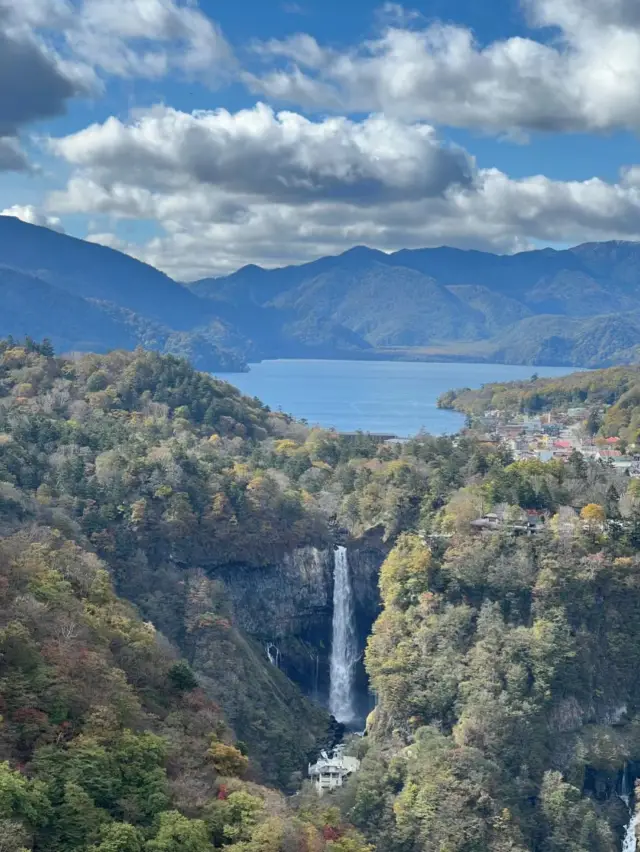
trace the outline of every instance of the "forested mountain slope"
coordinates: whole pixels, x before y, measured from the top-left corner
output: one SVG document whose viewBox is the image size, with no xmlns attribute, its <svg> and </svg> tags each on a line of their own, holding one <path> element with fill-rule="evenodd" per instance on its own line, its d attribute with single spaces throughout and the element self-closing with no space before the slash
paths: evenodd
<svg viewBox="0 0 640 852">
<path fill-rule="evenodd" d="M 190 667 L 149 622 L 143 622 L 132 606 L 115 597 L 106 568 L 90 550 L 65 537 L 59 528 L 46 526 L 44 512 L 37 522 L 23 523 L 31 509 L 24 497 L 3 485 L 3 526 L 16 525 L 22 513 L 22 529 L 0 540 L 0 846 L 6 852 L 213 852 L 214 847 L 245 852 L 280 848 L 285 842 L 301 849 L 311 842 L 316 850 L 367 850 L 363 840 L 333 812 L 317 807 L 295 815 L 280 794 L 255 783 L 261 771 L 247 760 L 245 744 L 236 743 L 219 706 L 209 698 Z M 217 653 L 227 650 L 221 642 Z"/>
<path fill-rule="evenodd" d="M 0 322 L 0 334 L 52 339 L 61 351 L 102 351 L 136 345 L 189 358 L 196 367 L 218 372 L 243 369 L 247 361 L 281 357 L 443 359 L 585 366 L 640 362 L 640 247 L 634 243 L 588 244 L 564 251 L 547 249 L 506 256 L 448 248 L 405 250 L 390 254 L 358 246 L 338 256 L 320 258 L 310 263 L 277 269 L 248 266 L 227 277 L 197 281 L 185 286 L 126 254 L 4 216 L 0 218 L 0 296 L 4 309 Z"/>
<path fill-rule="evenodd" d="M 367 649 L 367 667 L 379 700 L 363 748 L 364 764 L 343 802 L 344 812 L 376 842 L 379 851 L 524 852 L 610 852 L 622 848 L 622 835 L 632 816 L 623 800 L 640 774 L 640 696 L 638 676 L 640 665 L 640 491 L 638 484 L 601 463 L 588 463 L 575 453 L 569 462 L 498 464 L 488 445 L 476 457 L 477 473 L 432 516 L 428 534 L 402 534 L 380 572 L 383 607 Z M 508 519 L 501 530 L 481 536 L 469 522 L 491 510 Z M 548 520 L 537 533 L 519 537 L 511 524 L 522 523 L 526 511 L 544 512 Z"/>
<path fill-rule="evenodd" d="M 18 338 L 28 334 L 35 339 L 49 338 L 59 351 L 68 351 L 73 349 L 102 351 L 111 346 L 115 348 L 134 348 L 137 342 L 134 332 L 106 314 L 95 303 L 70 293 L 33 275 L 20 272 L 7 268 L 0 268 L 0 299 L 2 307 L 0 314 L 0 335 L 7 337 L 12 335 Z"/>
<path fill-rule="evenodd" d="M 281 491 L 275 480 L 263 490 L 249 460 L 255 447 L 288 422 L 180 361 L 151 354 L 122 353 L 75 362 L 53 359 L 48 347 L 28 342 L 25 347 L 0 342 L 0 848 L 5 852 L 211 852 L 214 847 L 247 852 L 284 848 L 366 852 L 365 842 L 334 812 L 311 800 L 295 813 L 278 792 L 259 785 L 267 781 L 294 790 L 306 761 L 334 737 L 326 711 L 311 704 L 236 625 L 221 583 L 211 566 L 231 560 L 239 571 L 252 571 L 293 542 L 325 536 L 324 525 L 305 512 L 298 493 Z M 251 481 L 256 501 L 241 509 L 241 495 Z M 116 595 L 114 582 L 137 606 Z"/>
<path fill-rule="evenodd" d="M 269 665 L 265 649 L 238 630 L 228 583 L 259 585 L 261 572 L 278 571 L 287 559 L 294 573 L 299 563 L 291 555 L 306 548 L 333 548 L 330 520 L 359 534 L 378 527 L 391 537 L 405 524 L 417 523 L 426 486 L 410 472 L 420 462 L 410 456 L 401 464 L 373 439 L 348 439 L 306 427 L 241 396 L 235 388 L 197 372 L 184 361 L 143 352 L 119 352 L 72 361 L 52 357 L 47 346 L 0 344 L 0 481 L 5 483 L 7 515 L 22 524 L 43 521 L 104 558 L 119 593 L 134 602 L 159 631 L 175 643 L 203 677 L 209 694 L 218 700 L 237 736 L 247 742 L 250 753 L 266 779 L 288 786 L 292 773 L 300 771 L 317 740 L 331 736 L 327 714 L 303 698 L 283 674 Z M 437 471 L 444 467 L 439 489 L 459 484 L 464 452 L 434 441 L 419 450 Z M 301 655 L 315 650 L 297 640 Z"/>
<path fill-rule="evenodd" d="M 211 303 L 154 268 L 116 250 L 2 216 L 0 220 L 0 301 L 4 309 L 0 317 L 0 334 L 52 339 L 59 350 L 104 352 L 115 348 L 141 345 L 145 348 L 186 357 L 198 368 L 217 372 L 245 370 L 247 358 L 276 357 L 334 357 L 339 351 L 366 350 L 371 347 L 362 337 L 331 319 L 315 319 L 290 311 L 264 308 L 248 302 L 236 305 Z"/>
<path fill-rule="evenodd" d="M 564 411 L 572 407 L 584 407 L 589 413 L 587 426 L 591 433 L 607 437 L 621 437 L 628 444 L 635 445 L 640 439 L 640 368 L 629 366 L 572 374 L 568 376 L 551 379 L 537 379 L 522 382 L 490 383 L 476 390 L 466 388 L 450 391 L 439 400 L 439 405 L 473 415 L 482 415 L 487 411 L 502 410 L 508 413 L 521 413 L 534 414 L 555 409 Z"/>
<path fill-rule="evenodd" d="M 224 279 L 206 279 L 189 285 L 194 292 L 220 306 L 246 306 L 253 310 L 288 309 L 338 323 L 359 335 L 381 355 L 414 359 L 442 357 L 517 363 L 595 366 L 640 361 L 640 327 L 636 313 L 640 310 L 640 247 L 634 243 L 586 244 L 564 252 L 548 249 L 507 256 L 448 248 L 405 250 L 389 254 L 361 247 L 303 265 L 270 270 L 249 266 Z"/>
<path fill-rule="evenodd" d="M 364 843 L 351 824 L 382 852 L 615 852 L 630 814 L 621 798 L 640 775 L 640 561 L 640 493 L 635 480 L 576 454 L 566 463 L 514 462 L 504 448 L 471 436 L 435 439 L 424 435 L 400 445 L 309 429 L 172 358 L 137 351 L 67 360 L 53 357 L 46 345 L 0 343 L 0 691 L 2 695 L 0 817 L 10 852 L 26 848 L 75 852 L 148 852 L 229 845 L 237 852 L 357 852 Z M 309 755 L 336 736 L 325 711 L 305 698 L 255 640 L 265 608 L 263 577 L 283 572 L 280 591 L 308 619 L 307 562 L 291 554 L 330 550 L 337 539 L 350 549 L 354 584 L 358 582 L 358 541 L 374 534 L 390 553 L 380 571 L 380 613 L 369 641 L 365 662 L 379 701 L 359 749 L 362 769 L 328 810 L 303 794 L 292 812 L 276 794 L 254 785 L 264 781 L 295 791 Z M 492 508 L 506 519 L 504 528 L 491 535 L 476 535 L 470 522 Z M 616 405 L 631 391 L 631 370 L 607 371 Z M 538 533 L 520 538 L 512 533 L 528 511 L 547 518 Z M 297 638 L 301 652 L 314 651 L 313 637 Z M 253 586 L 260 600 L 238 592 Z"/>
<path fill-rule="evenodd" d="M 58 361 L 35 350 L 5 346 L 0 386 L 5 397 L 0 423 L 3 441 L 0 453 L 0 478 L 30 495 L 31 503 L 22 511 L 28 518 L 35 507 L 43 507 L 64 532 L 91 546 L 107 561 L 118 589 L 141 607 L 144 614 L 192 660 L 203 657 L 202 668 L 215 677 L 215 689 L 229 698 L 228 719 L 264 760 L 265 775 L 285 782 L 327 727 L 328 719 L 305 701 L 279 673 L 256 664 L 254 648 L 236 633 L 221 590 L 203 574 L 205 569 L 232 561 L 258 565 L 297 545 L 321 539 L 323 524 L 303 508 L 299 494 L 284 494 L 275 484 L 262 495 L 259 479 L 253 482 L 255 501 L 241 500 L 234 523 L 231 510 L 234 490 L 256 479 L 241 467 L 255 440 L 268 435 L 269 414 L 257 403 L 242 399 L 236 390 L 195 372 L 187 363 L 154 355 L 121 353 L 74 362 Z M 233 687 L 235 674 L 228 662 L 235 659 L 235 670 L 244 667 L 248 673 L 239 690 Z M 272 715 L 274 692 L 281 695 L 281 712 Z M 279 766 L 267 763 L 270 750 L 279 754 Z M 288 726 L 308 733 L 289 738 Z M 229 447 L 226 452 L 216 447 L 216 442 Z"/>
<path fill-rule="evenodd" d="M 2 216 L 0 220 L 0 263 L 5 267 L 34 274 L 61 289 L 81 297 L 111 302 L 178 330 L 186 330 L 202 323 L 203 305 L 199 299 L 165 275 L 152 267 L 113 249 L 58 233 L 49 229 L 28 224 L 12 217 Z"/>
<path fill-rule="evenodd" d="M 246 369 L 246 354 L 250 347 L 248 340 L 217 318 L 209 306 L 162 273 L 120 252 L 3 216 L 0 224 L 0 335 L 50 339 L 58 351 L 105 352 L 115 348 L 133 348 L 138 346 L 187 357 L 199 368 L 218 371 Z"/>
</svg>

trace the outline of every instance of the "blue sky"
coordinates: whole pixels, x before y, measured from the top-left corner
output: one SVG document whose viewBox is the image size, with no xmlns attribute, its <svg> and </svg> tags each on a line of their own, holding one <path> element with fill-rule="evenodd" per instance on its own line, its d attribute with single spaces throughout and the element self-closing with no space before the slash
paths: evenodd
<svg viewBox="0 0 640 852">
<path fill-rule="evenodd" d="M 249 262 L 270 265 L 299 262 L 362 243 L 385 250 L 443 244 L 505 252 L 603 239 L 640 239 L 640 14 L 638 0 L 438 0 L 409 4 L 306 0 L 299 3 L 249 0 L 29 0 L 5 5 L 0 1 L 1 38 L 0 93 L 0 211 L 127 251 L 182 279 L 225 273 Z"/>
</svg>

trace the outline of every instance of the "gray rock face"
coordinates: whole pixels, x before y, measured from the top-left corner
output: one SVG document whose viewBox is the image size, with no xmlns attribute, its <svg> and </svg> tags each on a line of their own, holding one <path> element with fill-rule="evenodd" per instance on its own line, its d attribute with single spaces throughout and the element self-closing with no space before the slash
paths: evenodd
<svg viewBox="0 0 640 852">
<path fill-rule="evenodd" d="M 302 548 L 286 555 L 280 563 L 250 573 L 228 566 L 216 572 L 217 578 L 223 581 L 233 612 L 234 623 L 260 643 L 267 658 L 300 686 L 304 693 L 327 705 L 329 696 L 329 666 L 331 647 L 332 624 L 334 554 L 332 549 Z M 359 716 L 364 717 L 370 708 L 367 677 L 362 660 L 368 637 L 379 610 L 378 574 L 388 548 L 374 535 L 357 541 L 346 542 L 354 596 L 355 612 L 360 657 L 356 677 L 357 707 Z"/>
<path fill-rule="evenodd" d="M 281 562 L 247 574 L 230 566 L 216 573 L 225 583 L 233 606 L 235 623 L 253 636 L 276 643 L 286 637 L 303 633 L 309 626 L 326 620 L 331 608 L 333 557 L 330 551 L 313 548 L 302 548 L 287 554 Z"/>
</svg>

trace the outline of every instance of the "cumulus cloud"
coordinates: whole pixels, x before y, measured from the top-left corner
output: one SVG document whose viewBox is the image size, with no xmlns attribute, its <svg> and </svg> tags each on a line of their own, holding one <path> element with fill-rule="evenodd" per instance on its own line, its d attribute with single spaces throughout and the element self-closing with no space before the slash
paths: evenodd
<svg viewBox="0 0 640 852">
<path fill-rule="evenodd" d="M 109 235 L 100 235 L 98 241 L 125 251 L 185 281 L 209 275 L 226 274 L 247 263 L 275 266 L 307 261 L 323 255 L 335 254 L 361 243 L 384 250 L 444 245 L 509 252 L 530 248 L 533 240 L 574 243 L 594 239 L 640 239 L 640 180 L 624 178 L 614 185 L 598 180 L 564 183 L 539 176 L 516 181 L 497 170 L 480 171 L 473 187 L 451 189 L 442 197 L 388 203 L 365 207 L 330 199 L 303 207 L 256 199 L 233 211 L 230 198 L 227 215 L 222 215 L 221 198 L 210 188 L 203 188 L 194 198 L 191 192 L 147 193 L 145 215 L 156 218 L 165 233 L 140 246 Z M 76 198 L 84 205 L 94 188 L 89 185 L 77 185 Z M 120 204 L 124 187 L 116 187 Z M 109 210 L 102 195 L 103 211 Z"/>
<path fill-rule="evenodd" d="M 64 112 L 68 101 L 75 96 L 88 91 L 90 83 L 86 75 L 83 79 L 82 69 L 62 59 L 56 52 L 49 48 L 5 6 L 0 5 L 0 136 L 16 135 L 23 126 L 36 120 L 54 117 Z"/>
<path fill-rule="evenodd" d="M 24 126 L 34 121 L 61 115 L 72 97 L 98 92 L 100 88 L 99 71 L 112 75 L 158 78 L 176 69 L 192 74 L 198 74 L 213 82 L 218 66 L 227 66 L 231 61 L 231 52 L 218 27 L 191 2 L 185 4 L 179 0 L 19 0 L 0 0 L 0 136 L 15 135 Z M 50 45 L 53 40 L 59 45 L 57 51 Z"/>
<path fill-rule="evenodd" d="M 214 83 L 233 63 L 231 51 L 218 27 L 189 0 L 36 0 L 0 0 L 0 170 L 25 168 L 26 160 L 13 141 L 28 124 L 63 114 L 69 101 L 76 97 L 100 93 L 105 75 L 157 79 L 175 71 Z"/>
<path fill-rule="evenodd" d="M 77 20 L 66 31 L 67 41 L 74 54 L 114 75 L 159 78 L 176 69 L 191 75 L 203 76 L 207 82 L 213 82 L 217 74 L 231 62 L 231 51 L 218 26 L 192 3 L 179 0 L 83 0 Z"/>
<path fill-rule="evenodd" d="M 12 217 L 17 218 L 24 222 L 35 225 L 46 227 L 64 234 L 64 228 L 59 218 L 48 214 L 32 205 L 15 205 L 0 211 L 0 216 Z"/>
<path fill-rule="evenodd" d="M 129 248 L 128 244 L 114 234 L 109 232 L 91 233 L 86 237 L 86 241 L 92 243 L 104 246 L 123 252 L 127 252 Z"/>
<path fill-rule="evenodd" d="M 231 62 L 231 50 L 218 26 L 190 0 L 20 0 L 19 4 L 10 0 L 0 0 L 0 14 L 14 29 L 41 39 L 52 32 L 64 40 L 66 57 L 72 62 L 115 76 L 159 78 L 172 71 L 183 71 L 190 75 L 202 75 L 206 82 L 213 82 L 217 71 Z"/>
<path fill-rule="evenodd" d="M 556 28 L 558 36 L 550 41 L 515 37 L 480 46 L 468 28 L 435 22 L 409 28 L 406 22 L 387 25 L 379 36 L 352 49 L 340 51 L 317 44 L 310 36 L 299 36 L 259 46 L 259 53 L 289 62 L 260 74 L 244 73 L 244 80 L 254 92 L 311 108 L 366 112 L 378 111 L 407 120 L 424 120 L 444 125 L 487 129 L 493 131 L 601 131 L 640 127 L 640 4 L 635 0 L 521 0 L 533 26 Z"/>
<path fill-rule="evenodd" d="M 433 196 L 441 194 L 453 184 L 467 185 L 472 181 L 473 161 L 464 151 L 443 144 L 429 125 L 419 124 L 408 126 L 382 116 L 372 116 L 358 123 L 344 117 L 313 121 L 293 112 L 274 113 L 270 107 L 259 103 L 255 108 L 232 113 L 225 111 L 186 113 L 160 106 L 137 114 L 135 120 L 126 124 L 115 118 L 50 143 L 52 150 L 70 163 L 88 170 L 88 177 L 106 189 L 121 184 L 149 190 L 170 190 L 190 184 L 194 189 L 208 185 L 229 193 L 297 204 L 330 198 L 349 200 L 365 205 L 400 198 Z"/>
<path fill-rule="evenodd" d="M 640 126 L 640 4 L 635 0 L 522 0 L 532 25 L 545 28 L 540 38 L 511 38 L 480 46 L 465 27 L 430 22 L 392 2 L 381 8 L 379 36 L 351 50 L 328 48 L 306 33 L 258 44 L 254 53 L 268 66 L 263 74 L 243 75 L 251 88 L 283 101 L 300 103 L 326 114 L 313 120 L 291 110 L 276 111 L 263 104 L 233 113 L 223 110 L 186 113 L 162 105 L 132 114 L 128 120 L 110 119 L 49 143 L 51 151 L 66 161 L 72 172 L 65 189 L 49 195 L 45 214 L 32 208 L 11 208 L 23 219 L 55 227 L 61 213 L 103 214 L 99 232 L 89 239 L 127 251 L 181 279 L 226 273 L 248 262 L 275 265 L 304 261 L 363 243 L 386 250 L 444 244 L 511 252 L 527 247 L 532 240 L 571 242 L 608 238 L 640 238 L 640 167 L 627 168 L 616 181 L 553 181 L 541 175 L 515 180 L 497 169 L 478 169 L 472 155 L 443 141 L 432 124 L 482 128 L 498 132 L 600 130 Z M 25 167 L 15 134 L 30 121 L 62 111 L 68 99 L 98 86 L 103 75 L 159 77 L 175 71 L 212 81 L 235 61 L 218 28 L 190 0 L 23 0 L 19 5 L 0 0 L 6 23 L 1 37 L 11 40 L 10 62 L 0 53 L 0 169 Z M 40 102 L 28 96 L 29 76 L 25 68 L 24 99 L 2 87 L 3 74 L 19 66 L 15 47 L 36 52 L 30 74 L 51 72 Z M 117 224 L 122 218 L 157 222 L 159 235 L 141 246 L 124 242 Z"/>
<path fill-rule="evenodd" d="M 143 219 L 156 222 L 162 234 L 142 246 L 125 244 L 108 232 L 99 235 L 99 241 L 122 248 L 177 277 L 185 279 L 228 272 L 248 262 L 274 266 L 336 253 L 360 242 L 386 250 L 445 244 L 510 252 L 527 247 L 532 240 L 577 242 L 588 239 L 640 238 L 640 167 L 627 169 L 614 184 L 599 180 L 564 182 L 536 176 L 516 181 L 497 169 L 479 169 L 463 150 L 446 146 L 428 124 L 406 125 L 393 118 L 374 116 L 356 122 L 345 118 L 311 121 L 291 112 L 277 113 L 260 104 L 251 110 L 181 113 L 164 107 L 145 111 L 126 123 L 114 119 L 49 143 L 74 169 L 66 189 L 49 196 L 48 209 L 53 213 L 102 213 L 112 220 Z"/>
<path fill-rule="evenodd" d="M 614 26 L 628 28 L 640 27 L 640 7 L 635 0 L 526 0 L 525 8 L 529 13 L 534 23 L 544 26 L 558 26 L 570 33 L 576 33 L 581 30 L 590 29 L 595 25 L 602 26 Z"/>
</svg>

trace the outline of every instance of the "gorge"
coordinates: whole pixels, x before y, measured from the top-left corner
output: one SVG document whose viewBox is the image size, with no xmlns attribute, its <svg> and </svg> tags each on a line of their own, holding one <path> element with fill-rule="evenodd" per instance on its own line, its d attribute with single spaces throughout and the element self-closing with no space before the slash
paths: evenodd
<svg viewBox="0 0 640 852">
<path fill-rule="evenodd" d="M 366 737 L 346 739 L 361 764 L 358 772 L 325 812 L 310 815 L 329 852 L 354 852 L 353 828 L 380 852 L 613 852 L 633 849 L 632 784 L 640 774 L 640 608 L 640 488 L 635 480 L 577 455 L 562 463 L 515 460 L 503 446 L 468 433 L 390 442 L 310 428 L 169 357 L 139 351 L 67 360 L 31 342 L 0 342 L 0 667 L 2 772 L 19 793 L 0 814 L 27 837 L 13 848 L 44 852 L 125 852 L 119 846 L 95 845 L 91 819 L 112 819 L 114 832 L 129 821 L 144 839 L 126 852 L 158 852 L 159 820 L 191 820 L 204 839 L 196 852 L 229 846 L 236 852 L 324 852 L 325 846 L 281 843 L 287 811 L 260 784 L 278 789 L 306 809 L 303 770 L 368 715 Z M 486 503 L 516 511 L 537 510 L 550 519 L 544 536 L 477 535 L 471 523 Z M 640 410 L 631 372 L 616 385 L 616 373 L 589 377 L 614 401 L 603 428 L 635 437 Z M 56 820 L 21 807 L 23 785 L 36 798 L 45 785 Z M 127 787 L 134 746 L 148 755 L 131 801 Z M 85 814 L 73 839 L 65 840 L 70 812 Z M 155 776 L 164 785 L 147 810 L 149 785 Z"/>
<path fill-rule="evenodd" d="M 389 548 L 376 533 L 357 539 L 341 538 L 344 543 L 322 548 L 308 547 L 295 549 L 255 573 L 238 570 L 237 566 L 221 566 L 215 574 L 223 584 L 236 624 L 264 648 L 265 658 L 297 685 L 306 696 L 327 709 L 348 728 L 362 728 L 372 705 L 363 659 L 366 643 L 380 608 L 378 584 L 379 571 Z"/>
</svg>

